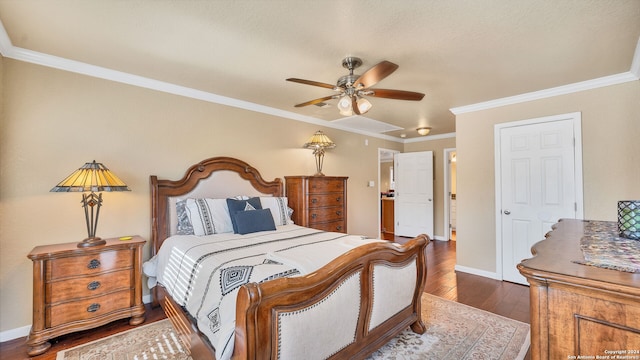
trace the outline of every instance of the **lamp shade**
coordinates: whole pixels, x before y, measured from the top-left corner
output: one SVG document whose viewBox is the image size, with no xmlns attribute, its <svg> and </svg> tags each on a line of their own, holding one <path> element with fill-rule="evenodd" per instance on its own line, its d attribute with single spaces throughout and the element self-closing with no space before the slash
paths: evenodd
<svg viewBox="0 0 640 360">
<path fill-rule="evenodd" d="M 50 190 L 52 192 L 99 192 L 104 191 L 108 192 L 119 191 L 130 191 L 127 185 L 106 167 L 101 163 L 96 163 L 94 159 L 92 163 L 87 163 L 63 180 Z"/>
<path fill-rule="evenodd" d="M 321 131 L 317 131 L 303 146 L 304 148 L 313 149 L 313 153 L 315 157 L 316 161 L 316 171 L 315 176 L 325 176 L 322 172 L 323 161 L 325 152 L 325 149 L 335 148 L 336 144 L 332 141 Z"/>
<path fill-rule="evenodd" d="M 94 194 L 97 192 L 130 191 L 127 185 L 114 174 L 104 165 L 95 161 L 87 163 L 67 177 L 50 190 L 52 192 L 83 192 L 82 197 L 82 205 L 84 209 L 88 237 L 77 245 L 81 248 L 107 244 L 106 241 L 96 236 L 96 232 L 100 210 L 102 203 L 102 194 Z"/>
<path fill-rule="evenodd" d="M 320 149 L 335 148 L 336 144 L 326 135 L 322 131 L 318 131 L 302 146 L 305 148 L 316 149 Z"/>
<path fill-rule="evenodd" d="M 364 114 L 370 110 L 372 106 L 372 105 L 367 99 L 360 97 L 357 101 L 358 111 L 359 109 L 360 114 Z"/>
<path fill-rule="evenodd" d="M 350 96 L 346 95 L 339 99 L 337 106 L 341 115 L 345 116 L 349 116 L 353 115 L 352 106 L 352 102 Z"/>
</svg>

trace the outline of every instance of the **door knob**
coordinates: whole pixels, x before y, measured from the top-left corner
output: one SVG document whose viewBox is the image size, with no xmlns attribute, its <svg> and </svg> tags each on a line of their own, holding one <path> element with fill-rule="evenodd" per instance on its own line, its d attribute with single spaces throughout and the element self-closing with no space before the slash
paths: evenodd
<svg viewBox="0 0 640 360">
<path fill-rule="evenodd" d="M 512 213 L 508 210 L 505 210 L 504 213 L 505 215 L 509 215 Z"/>
</svg>

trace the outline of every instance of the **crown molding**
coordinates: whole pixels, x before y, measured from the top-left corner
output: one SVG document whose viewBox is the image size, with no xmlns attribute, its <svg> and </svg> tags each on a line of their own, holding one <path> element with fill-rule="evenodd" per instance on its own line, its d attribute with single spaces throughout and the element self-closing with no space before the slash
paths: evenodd
<svg viewBox="0 0 640 360">
<path fill-rule="evenodd" d="M 0 55 L 5 56 L 3 57 L 8 57 L 8 53 L 12 47 L 12 44 L 5 29 L 1 20 L 0 21 Z"/>
<path fill-rule="evenodd" d="M 489 109 L 536 100 L 588 90 L 638 80 L 639 77 L 630 72 L 602 77 L 585 81 L 542 90 L 488 101 L 459 107 L 451 108 L 450 111 L 455 115 Z"/>
<path fill-rule="evenodd" d="M 640 79 L 640 36 L 638 40 L 638 41 L 632 62 L 631 68 L 630 72 L 637 78 L 635 79 Z"/>
<path fill-rule="evenodd" d="M 439 140 L 442 139 L 453 138 L 457 137 L 455 132 L 452 133 L 439 134 L 433 135 L 423 136 L 415 138 L 406 139 L 405 138 L 404 143 L 411 143 L 427 141 Z"/>
<path fill-rule="evenodd" d="M 455 115 L 489 109 L 546 98 L 578 92 L 592 89 L 625 83 L 625 82 L 636 81 L 640 79 L 640 37 L 637 43 L 632 61 L 631 68 L 629 72 L 612 75 L 575 83 L 523 94 L 493 100 L 459 107 L 451 108 L 450 111 Z"/>
</svg>

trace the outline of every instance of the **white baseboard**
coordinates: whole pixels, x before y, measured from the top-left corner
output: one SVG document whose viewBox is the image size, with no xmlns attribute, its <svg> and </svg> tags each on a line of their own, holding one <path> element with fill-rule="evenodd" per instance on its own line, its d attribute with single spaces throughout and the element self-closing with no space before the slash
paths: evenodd
<svg viewBox="0 0 640 360">
<path fill-rule="evenodd" d="M 454 270 L 462 272 L 480 276 L 490 278 L 495 280 L 499 280 L 501 281 L 502 279 L 498 277 L 497 273 L 493 272 L 489 272 L 489 271 L 472 268 L 459 265 L 455 265 Z"/>
<path fill-rule="evenodd" d="M 3 342 L 13 340 L 19 338 L 28 336 L 31 326 L 31 325 L 21 327 L 0 332 L 0 342 Z"/>
<path fill-rule="evenodd" d="M 10 341 L 15 339 L 28 336 L 32 325 L 27 325 L 22 327 L 8 330 L 0 332 L 0 342 Z M 151 294 L 147 295 L 144 295 L 142 299 L 143 303 L 147 304 L 151 302 Z"/>
</svg>

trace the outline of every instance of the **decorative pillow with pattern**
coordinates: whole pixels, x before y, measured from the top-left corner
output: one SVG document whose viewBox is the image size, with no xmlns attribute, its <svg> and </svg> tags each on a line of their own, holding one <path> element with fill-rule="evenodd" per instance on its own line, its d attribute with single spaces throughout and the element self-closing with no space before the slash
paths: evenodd
<svg viewBox="0 0 640 360">
<path fill-rule="evenodd" d="M 288 201 L 287 197 L 260 197 L 261 204 L 263 209 L 270 209 L 276 226 L 291 224 L 294 224 L 290 217 L 292 213 L 291 209 L 288 206 Z"/>
<path fill-rule="evenodd" d="M 226 199 L 215 199 L 204 198 L 200 199 L 187 199 L 185 209 L 192 226 L 194 234 L 198 236 L 208 235 L 233 232 L 233 227 L 229 213 Z"/>
<path fill-rule="evenodd" d="M 187 200 L 181 200 L 176 202 L 177 222 L 176 234 L 181 235 L 193 235 L 194 233 L 193 228 L 186 211 L 186 204 Z"/>
</svg>

